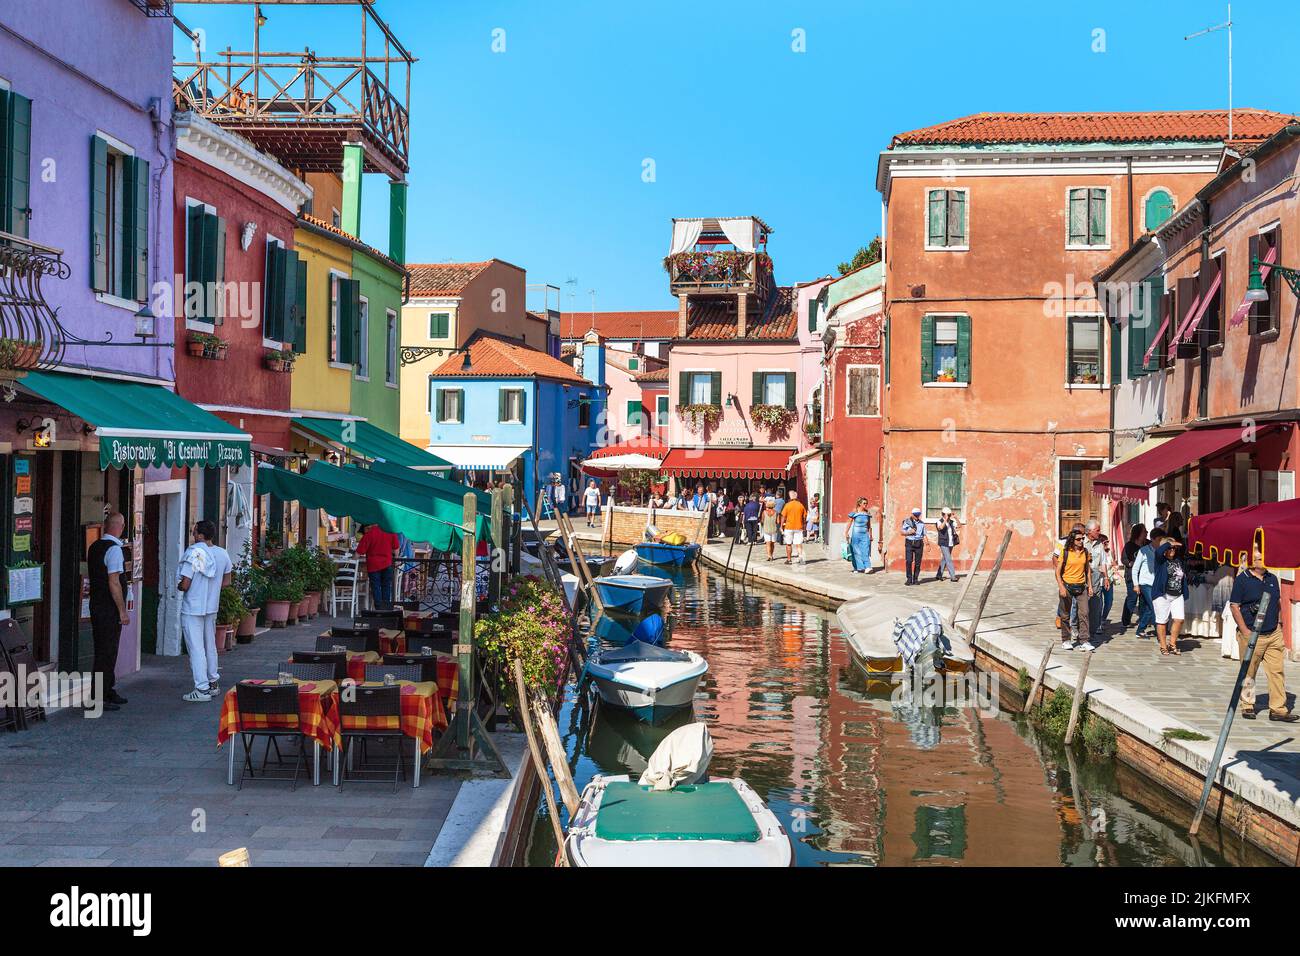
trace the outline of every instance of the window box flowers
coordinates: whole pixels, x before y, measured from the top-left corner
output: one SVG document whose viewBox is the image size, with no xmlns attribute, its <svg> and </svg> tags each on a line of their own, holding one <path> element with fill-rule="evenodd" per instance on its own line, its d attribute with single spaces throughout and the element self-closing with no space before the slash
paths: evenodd
<svg viewBox="0 0 1300 956">
<path fill-rule="evenodd" d="M 264 354 L 266 368 L 276 373 L 292 373 L 297 354 L 291 349 L 267 349 Z"/>
<path fill-rule="evenodd" d="M 796 411 L 781 405 L 760 403 L 751 405 L 750 410 L 751 421 L 757 426 L 774 431 L 788 431 L 796 417 Z"/>
<path fill-rule="evenodd" d="M 706 403 L 695 403 L 691 404 L 680 404 L 675 408 L 680 419 L 692 433 L 696 433 L 713 428 L 721 421 L 723 414 L 723 407 Z"/>
<path fill-rule="evenodd" d="M 189 355 L 200 358 L 212 360 L 225 360 L 227 351 L 227 343 L 217 335 L 210 333 L 192 331 L 187 336 L 187 351 Z"/>
</svg>

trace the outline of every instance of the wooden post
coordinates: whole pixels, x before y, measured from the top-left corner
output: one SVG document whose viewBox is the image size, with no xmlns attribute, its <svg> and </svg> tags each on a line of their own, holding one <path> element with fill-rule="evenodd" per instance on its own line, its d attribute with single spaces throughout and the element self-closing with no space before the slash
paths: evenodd
<svg viewBox="0 0 1300 956">
<path fill-rule="evenodd" d="M 1040 663 L 1028 697 L 1024 703 L 1023 712 L 1028 713 L 1033 707 L 1040 688 L 1043 682 L 1049 659 L 1056 642 L 1052 640 L 1047 646 Z"/>
<path fill-rule="evenodd" d="M 559 861 L 567 861 L 564 851 L 564 835 L 545 762 L 542 756 L 536 739 L 520 662 L 516 657 L 513 662 L 513 667 L 518 705 L 534 767 L 539 777 L 539 783 L 542 788 L 557 845 Z"/>
<path fill-rule="evenodd" d="M 981 559 L 987 543 L 987 535 L 981 535 L 974 558 L 956 601 L 952 608 L 947 622 L 950 627 L 955 627 L 959 609 L 966 597 L 973 582 Z"/>
<path fill-rule="evenodd" d="M 508 555 L 507 569 L 512 574 L 518 574 L 520 570 L 520 554 L 522 539 L 522 524 L 516 513 L 515 489 L 513 485 L 506 485 L 503 489 L 503 504 L 506 522 L 506 539 Z"/>
<path fill-rule="evenodd" d="M 1196 836 L 1208 801 L 1240 699 L 1241 689 L 1253 656 L 1259 634 L 1258 628 L 1268 612 L 1272 597 L 1266 590 L 1260 600 L 1246 648 L 1241 660 L 1238 673 L 1223 720 L 1213 756 L 1208 768 L 1200 799 L 1189 830 L 1190 836 Z"/>
<path fill-rule="evenodd" d="M 582 548 L 566 517 L 561 525 L 564 545 L 578 577 L 584 584 L 588 592 L 589 599 L 597 610 L 603 612 L 604 606 L 594 582 L 590 569 L 587 565 Z"/>
<path fill-rule="evenodd" d="M 560 790 L 561 796 L 571 819 L 577 813 L 579 802 L 579 795 L 568 766 L 567 755 L 560 738 L 555 718 L 546 705 L 540 701 L 534 701 L 533 705 L 542 739 L 548 753 L 551 766 Z"/>
<path fill-rule="evenodd" d="M 461 566 L 461 590 L 458 641 L 455 649 L 458 665 L 458 705 L 456 743 L 463 751 L 470 748 L 470 725 L 468 719 L 461 719 L 460 710 L 469 713 L 476 711 L 476 685 L 473 672 L 473 634 L 476 618 L 477 596 L 476 590 L 477 514 L 477 498 L 474 492 L 467 492 L 463 499 L 463 524 Z"/>
<path fill-rule="evenodd" d="M 1071 712 L 1064 741 L 1067 747 L 1072 744 L 1084 695 L 1084 686 L 1089 665 L 1094 652 L 1084 652 L 1084 659 L 1077 680 L 1071 707 Z"/>
<path fill-rule="evenodd" d="M 489 558 L 490 604 L 494 606 L 499 603 L 504 577 L 504 558 L 506 543 L 504 525 L 503 492 L 499 489 L 492 489 L 491 496 L 490 532 L 491 536 Z"/>
<path fill-rule="evenodd" d="M 967 629 L 967 639 L 973 649 L 979 622 L 997 578 L 1012 537 L 1012 531 L 1007 528 L 997 554 L 995 563 L 985 584 L 973 618 Z"/>
</svg>

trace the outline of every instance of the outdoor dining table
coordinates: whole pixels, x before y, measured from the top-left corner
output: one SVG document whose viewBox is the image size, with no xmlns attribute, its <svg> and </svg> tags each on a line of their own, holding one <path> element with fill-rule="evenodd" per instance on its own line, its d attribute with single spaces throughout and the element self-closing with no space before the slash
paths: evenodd
<svg viewBox="0 0 1300 956">
<path fill-rule="evenodd" d="M 374 651 L 346 651 L 346 660 L 348 677 L 358 682 L 365 681 L 365 669 L 367 664 L 377 664 L 382 662 L 382 655 Z"/>
<path fill-rule="evenodd" d="M 339 712 L 337 696 L 339 688 L 334 680 L 296 681 L 299 693 L 299 714 L 249 715 L 248 729 L 272 729 L 299 730 L 314 742 L 313 786 L 319 786 L 321 748 L 334 751 L 341 743 L 338 719 Z M 234 784 L 234 758 L 236 747 L 234 737 L 240 733 L 241 727 L 235 687 L 231 687 L 224 696 L 219 721 L 217 740 L 218 747 L 229 742 L 227 784 Z M 278 679 L 250 679 L 240 683 L 255 685 L 278 684 Z"/>
<path fill-rule="evenodd" d="M 419 756 L 414 762 L 413 787 L 420 787 L 422 756 L 433 747 L 434 731 L 445 731 L 450 724 L 441 700 L 439 684 L 432 682 L 399 681 L 401 718 L 385 717 L 343 717 L 340 730 L 393 730 L 415 740 Z M 336 760 L 334 764 L 334 784 L 339 785 L 342 761 Z M 357 682 L 360 687 L 382 687 L 386 685 L 382 682 Z"/>
<path fill-rule="evenodd" d="M 459 665 L 455 657 L 441 652 L 435 652 L 437 683 L 440 696 L 446 705 L 455 698 L 458 689 Z M 380 629 L 380 646 L 382 654 L 407 654 L 406 633 L 392 629 Z"/>
</svg>

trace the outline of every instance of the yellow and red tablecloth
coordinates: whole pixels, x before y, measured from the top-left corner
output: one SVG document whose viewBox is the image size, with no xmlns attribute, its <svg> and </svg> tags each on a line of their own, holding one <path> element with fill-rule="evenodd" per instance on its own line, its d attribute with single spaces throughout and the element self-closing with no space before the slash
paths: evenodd
<svg viewBox="0 0 1300 956">
<path fill-rule="evenodd" d="M 341 730 L 384 730 L 397 731 L 418 741 L 420 751 L 425 752 L 433 746 L 434 732 L 445 730 L 449 722 L 441 701 L 438 685 L 432 682 L 415 682 L 399 681 L 401 718 L 387 717 L 342 717 Z M 382 682 L 370 682 L 357 685 L 365 687 L 383 687 Z"/>
<path fill-rule="evenodd" d="M 361 682 L 365 680 L 365 669 L 368 664 L 377 664 L 383 662 L 380 654 L 373 651 L 348 651 L 346 653 L 348 677 L 354 681 Z"/>
<path fill-rule="evenodd" d="M 332 749 L 340 742 L 338 720 L 338 686 L 334 681 L 296 681 L 299 694 L 299 714 L 244 714 L 241 722 L 234 686 L 227 691 L 223 699 L 216 745 L 222 745 L 241 730 L 268 729 L 300 730 L 309 738 L 320 743 L 327 750 Z M 277 685 L 278 679 L 256 679 L 240 682 L 255 685 Z"/>
</svg>

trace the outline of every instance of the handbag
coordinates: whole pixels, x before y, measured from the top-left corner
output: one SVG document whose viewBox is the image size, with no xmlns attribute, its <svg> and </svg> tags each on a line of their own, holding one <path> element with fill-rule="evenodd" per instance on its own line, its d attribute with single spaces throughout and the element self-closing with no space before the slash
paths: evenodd
<svg viewBox="0 0 1300 956">
<path fill-rule="evenodd" d="M 850 545 L 846 542 L 841 545 L 840 555 L 842 559 L 848 561 L 852 558 Z"/>
</svg>

